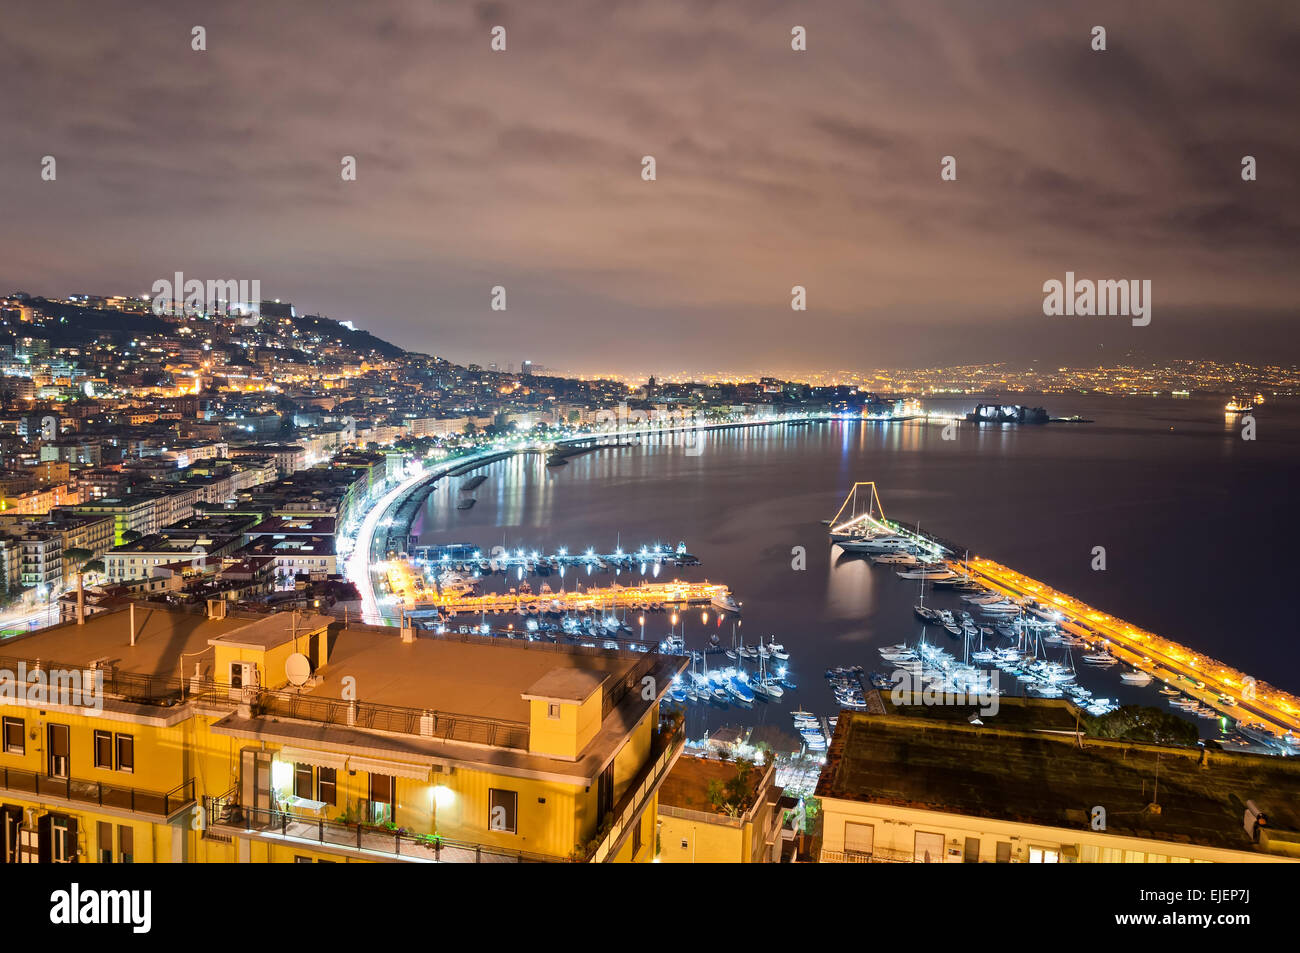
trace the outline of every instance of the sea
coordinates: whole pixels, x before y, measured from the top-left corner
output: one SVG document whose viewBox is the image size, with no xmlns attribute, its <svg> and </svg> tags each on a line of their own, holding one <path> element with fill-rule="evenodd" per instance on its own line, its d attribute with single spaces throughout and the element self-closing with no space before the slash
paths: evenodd
<svg viewBox="0 0 1300 953">
<path fill-rule="evenodd" d="M 774 640 L 785 646 L 793 688 L 781 699 L 747 707 L 712 703 L 689 706 L 687 726 L 694 738 L 727 726 L 790 732 L 792 708 L 831 716 L 839 710 L 825 670 L 856 665 L 885 673 L 877 648 L 925 637 L 961 654 L 961 642 L 922 624 L 913 611 L 920 585 L 830 545 L 826 526 L 856 482 L 874 481 L 885 516 L 913 523 L 967 552 L 996 560 L 1105 611 L 1292 692 L 1300 693 L 1300 641 L 1290 602 L 1297 590 L 1290 558 L 1300 527 L 1300 403 L 1279 401 L 1255 409 L 1253 439 L 1245 439 L 1241 419 L 1225 414 L 1224 400 L 1054 396 L 1028 400 L 1058 418 L 1079 416 L 1090 422 L 946 427 L 932 420 L 830 422 L 710 431 L 689 442 L 663 437 L 578 455 L 563 467 L 546 467 L 544 456 L 520 456 L 485 466 L 473 509 L 457 509 L 464 477 L 440 480 L 411 527 L 422 545 L 466 542 L 484 548 L 606 553 L 681 543 L 702 562 L 698 567 L 646 569 L 645 578 L 722 581 L 742 605 L 737 616 L 702 609 L 683 613 L 676 628 L 690 649 Z M 1122 686 L 1114 669 L 1080 678 L 1096 695 L 1167 708 L 1157 689 Z M 636 582 L 640 571 L 591 575 L 572 569 L 544 580 L 553 588 Z M 669 635 L 670 617 L 652 613 L 630 638 L 654 643 Z M 924 401 L 926 411 L 965 413 L 977 402 L 970 397 Z M 955 593 L 927 592 L 927 605 L 968 610 Z M 514 576 L 489 580 L 489 589 L 518 584 Z M 1213 721 L 1200 727 L 1208 738 L 1220 729 Z M 715 652 L 709 665 L 735 663 Z"/>
</svg>

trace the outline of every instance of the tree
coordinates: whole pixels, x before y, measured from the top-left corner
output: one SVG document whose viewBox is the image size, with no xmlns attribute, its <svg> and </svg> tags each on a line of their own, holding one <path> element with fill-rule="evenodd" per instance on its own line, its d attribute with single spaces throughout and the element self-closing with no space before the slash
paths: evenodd
<svg viewBox="0 0 1300 953">
<path fill-rule="evenodd" d="M 142 534 L 140 532 L 133 530 L 127 530 L 122 535 L 122 539 L 124 544 L 132 543 L 142 538 Z"/>
<path fill-rule="evenodd" d="M 83 570 L 87 572 L 104 574 L 106 568 L 103 559 L 92 559 L 84 565 Z"/>
<path fill-rule="evenodd" d="M 78 547 L 71 547 L 64 550 L 62 555 L 66 563 L 73 567 L 73 571 L 92 558 L 93 552 L 90 550 Z"/>
<path fill-rule="evenodd" d="M 739 817 L 752 806 L 756 793 L 755 774 L 757 769 L 752 761 L 745 759 L 736 759 L 736 775 L 725 782 L 713 780 L 707 784 L 707 795 L 711 806 L 714 810 L 732 817 Z"/>
<path fill-rule="evenodd" d="M 1089 735 L 1100 738 L 1109 738 L 1140 742 L 1195 746 L 1200 737 L 1196 725 L 1174 714 L 1157 708 L 1134 705 L 1127 705 L 1099 717 L 1083 715 Z"/>
</svg>

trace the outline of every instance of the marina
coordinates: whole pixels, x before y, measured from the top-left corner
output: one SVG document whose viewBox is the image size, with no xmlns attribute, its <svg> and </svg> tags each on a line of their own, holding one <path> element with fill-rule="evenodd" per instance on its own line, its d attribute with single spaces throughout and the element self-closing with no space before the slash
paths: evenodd
<svg viewBox="0 0 1300 953">
<path fill-rule="evenodd" d="M 1103 669 L 1127 665 L 1118 678 L 1125 686 L 1146 687 L 1157 681 L 1174 690 L 1169 706 L 1186 715 L 1204 719 L 1222 719 L 1222 725 L 1271 753 L 1300 754 L 1300 699 L 1182 646 L 1115 618 L 989 559 L 954 556 L 955 546 L 885 518 L 875 483 L 856 483 L 830 525 L 830 542 L 850 552 L 888 553 L 915 559 L 907 568 L 895 572 L 901 579 L 922 581 L 922 600 L 914 609 L 919 618 L 964 641 L 961 659 L 923 639 L 879 650 L 887 663 L 914 676 L 923 686 L 942 692 L 971 692 L 979 670 L 994 668 L 1035 697 L 1068 698 L 1093 715 L 1102 715 L 1118 707 L 1110 698 L 1095 698 L 1091 690 L 1079 685 L 1072 649 L 1081 647 L 1084 667 Z M 924 606 L 925 581 L 959 591 L 981 616 Z M 1014 639 L 1015 646 L 985 647 L 985 638 Z M 1048 658 L 1049 646 L 1062 648 L 1058 659 Z M 979 648 L 972 651 L 972 639 L 979 638 Z"/>
<path fill-rule="evenodd" d="M 1168 668 L 1144 673 L 1137 659 L 1071 626 L 1075 620 L 1048 620 L 1033 612 L 1027 594 L 992 586 L 975 572 L 979 559 L 935 532 L 885 517 L 873 484 L 857 484 L 834 519 L 826 522 L 836 544 L 829 552 L 837 586 L 870 587 L 871 601 L 862 605 L 874 636 L 862 651 L 825 658 L 829 644 L 821 632 L 806 640 L 795 602 L 773 614 L 773 598 L 744 573 L 745 564 L 722 553 L 722 575 L 740 574 L 742 587 L 728 597 L 757 605 L 765 642 L 797 642 L 804 674 L 862 666 L 855 686 L 833 678 L 805 677 L 801 687 L 791 687 L 793 659 L 781 662 L 788 670 L 773 683 L 781 695 L 754 690 L 759 666 L 712 625 L 669 637 L 638 625 L 639 616 L 668 620 L 650 605 L 642 611 L 634 594 L 618 595 L 616 609 L 601 608 L 602 597 L 590 597 L 588 612 L 577 603 L 581 586 L 546 614 L 538 580 L 554 589 L 575 589 L 575 582 L 642 573 L 648 581 L 667 569 L 698 586 L 712 582 L 692 578 L 700 560 L 672 545 L 565 551 L 551 535 L 549 549 L 489 544 L 496 511 L 516 494 L 531 495 L 534 481 L 583 484 L 573 502 L 584 509 L 592 473 L 626 467 L 646 453 L 668 459 L 672 448 L 645 447 L 633 455 L 587 454 L 558 473 L 539 460 L 501 460 L 485 472 L 495 483 L 485 532 L 469 533 L 443 518 L 426 525 L 443 527 L 441 536 L 410 539 L 412 560 L 452 584 L 510 577 L 515 589 L 475 603 L 468 594 L 441 601 L 458 615 L 442 613 L 436 599 L 423 592 L 417 612 L 435 611 L 454 630 L 486 608 L 522 617 L 508 637 L 581 639 L 585 643 L 623 642 L 691 655 L 698 678 L 709 668 L 707 687 L 686 672 L 671 697 L 688 710 L 693 731 L 706 731 L 717 719 L 711 712 L 735 711 L 743 724 L 763 726 L 780 710 L 788 733 L 788 710 L 802 708 L 825 712 L 861 706 L 873 689 L 890 689 L 894 666 L 878 654 L 880 646 L 903 646 L 914 653 L 925 643 L 924 670 L 969 667 L 998 676 L 1002 693 L 1066 699 L 1095 714 L 1123 704 L 1152 704 L 1200 726 L 1202 737 L 1258 750 L 1285 751 L 1283 734 L 1226 696 L 1203 694 Z M 598 535 L 613 528 L 609 523 L 584 520 L 581 510 L 572 508 L 553 522 L 567 535 Z M 840 422 L 845 433 L 861 433 L 863 441 L 901 431 L 893 424 Z M 645 538 L 675 525 L 639 520 L 621 515 L 619 528 Z M 736 431 L 712 435 L 709 440 L 739 447 L 752 438 Z M 802 440 L 830 444 L 836 431 L 805 430 Z M 689 514 L 680 525 L 700 525 L 709 537 L 707 514 Z M 453 482 L 441 499 L 454 508 L 459 489 Z M 475 539 L 476 543 L 445 543 L 449 533 Z M 1194 693 L 1157 694 L 1172 683 Z M 796 743 L 815 755 L 802 731 L 795 730 Z M 896 589 L 914 623 L 905 626 Z M 713 562 L 720 555 L 712 541 L 703 554 Z M 664 612 L 686 615 L 684 608 L 664 603 Z M 936 616 L 928 619 L 916 610 L 918 603 Z M 1075 673 L 1074 681 L 1062 681 L 1061 671 Z M 777 659 L 764 662 L 770 678 Z M 525 580 L 534 591 L 518 592 Z"/>
</svg>

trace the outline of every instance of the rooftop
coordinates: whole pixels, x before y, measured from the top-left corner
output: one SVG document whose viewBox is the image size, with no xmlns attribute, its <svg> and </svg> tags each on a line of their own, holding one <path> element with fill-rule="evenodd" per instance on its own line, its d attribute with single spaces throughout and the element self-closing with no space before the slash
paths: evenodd
<svg viewBox="0 0 1300 953">
<path fill-rule="evenodd" d="M 708 794 L 709 783 L 715 781 L 722 785 L 737 777 L 737 762 L 709 759 L 683 754 L 678 760 L 662 785 L 659 795 L 660 804 L 676 808 L 723 815 L 711 806 Z M 758 767 L 751 774 L 752 788 L 756 793 L 767 772 L 764 768 Z"/>
<path fill-rule="evenodd" d="M 455 640 L 423 637 L 410 644 L 387 632 L 352 628 L 339 631 L 327 665 L 321 671 L 324 680 L 311 693 L 331 697 L 340 697 L 342 676 L 354 677 L 359 701 L 413 708 L 428 708 L 523 722 L 529 721 L 529 703 L 524 698 L 543 678 L 558 679 L 570 673 L 575 682 L 601 683 L 611 674 L 628 672 L 636 660 L 628 653 L 603 652 L 583 655 L 549 643 L 502 640 L 463 642 Z"/>
<path fill-rule="evenodd" d="M 1246 800 L 1252 799 L 1268 817 L 1271 831 L 1300 831 L 1300 764 L 1294 759 L 1212 751 L 1201 750 L 1092 739 L 1079 746 L 1071 733 L 1001 725 L 1000 715 L 981 726 L 924 718 L 842 711 L 816 795 L 1057 827 L 1084 828 L 1092 805 L 1107 806 L 1107 833 L 1238 850 L 1256 849 L 1242 827 Z M 1147 810 L 1156 798 L 1161 812 Z M 1153 792 L 1158 772 L 1158 798 Z"/>
</svg>

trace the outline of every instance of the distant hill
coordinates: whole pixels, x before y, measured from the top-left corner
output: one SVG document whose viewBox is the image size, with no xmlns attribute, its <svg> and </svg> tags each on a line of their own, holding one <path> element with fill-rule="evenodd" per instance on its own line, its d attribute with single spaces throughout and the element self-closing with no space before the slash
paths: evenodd
<svg viewBox="0 0 1300 953">
<path fill-rule="evenodd" d="M 78 344 L 90 343 L 103 334 L 111 334 L 115 343 L 124 344 L 132 338 L 149 334 L 170 335 L 175 333 L 175 326 L 153 314 L 93 308 L 33 298 L 31 304 L 49 317 L 44 324 L 24 328 L 24 333 L 30 336 Z M 334 320 L 316 315 L 304 315 L 290 319 L 298 333 L 312 334 L 346 347 L 361 355 L 376 353 L 386 358 L 398 358 L 407 353 L 401 348 L 365 331 L 348 329 Z"/>
<path fill-rule="evenodd" d="M 292 319 L 296 329 L 317 334 L 323 337 L 333 337 L 343 345 L 361 354 L 373 351 L 389 358 L 397 358 L 407 354 L 404 349 L 363 330 L 350 330 L 334 320 L 316 315 L 302 315 Z"/>
</svg>

